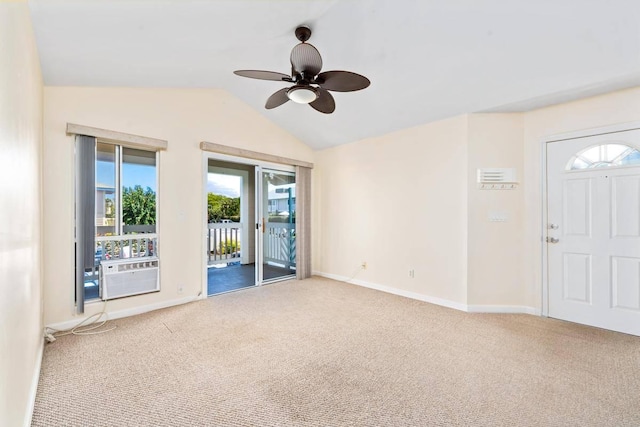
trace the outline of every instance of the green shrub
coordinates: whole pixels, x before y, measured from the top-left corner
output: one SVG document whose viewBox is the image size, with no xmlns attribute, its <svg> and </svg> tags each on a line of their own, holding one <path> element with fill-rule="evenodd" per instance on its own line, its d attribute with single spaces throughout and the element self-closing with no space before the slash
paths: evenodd
<svg viewBox="0 0 640 427">
<path fill-rule="evenodd" d="M 235 240 L 228 240 L 230 241 L 220 243 L 217 249 L 217 253 L 221 255 L 227 254 L 231 254 L 240 250 L 240 242 Z"/>
</svg>

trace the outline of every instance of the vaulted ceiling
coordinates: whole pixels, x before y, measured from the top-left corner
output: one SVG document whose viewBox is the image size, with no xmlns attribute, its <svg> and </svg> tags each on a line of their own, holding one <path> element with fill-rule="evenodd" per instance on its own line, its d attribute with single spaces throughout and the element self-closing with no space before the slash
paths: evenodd
<svg viewBox="0 0 640 427">
<path fill-rule="evenodd" d="M 226 89 L 316 150 L 464 113 L 487 111 L 521 111 L 640 84 L 640 0 L 273 0 L 29 0 L 46 85 L 217 88 Z M 350 70 L 367 76 L 373 84 L 362 92 L 334 93 L 337 109 L 327 116 L 306 106 L 290 102 L 270 111 L 264 108 L 265 100 L 284 83 L 241 78 L 232 73 L 238 69 L 258 69 L 290 73 L 289 53 L 297 42 L 293 30 L 304 23 L 314 31 L 309 41 L 321 52 L 325 70 Z"/>
</svg>

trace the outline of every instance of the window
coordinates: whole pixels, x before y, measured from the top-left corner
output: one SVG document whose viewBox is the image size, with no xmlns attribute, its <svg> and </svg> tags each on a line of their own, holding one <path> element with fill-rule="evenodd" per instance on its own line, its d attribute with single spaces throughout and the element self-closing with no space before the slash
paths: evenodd
<svg viewBox="0 0 640 427">
<path fill-rule="evenodd" d="M 96 237 L 144 233 L 155 233 L 156 215 L 156 153 L 137 149 L 133 149 L 105 143 L 98 142 L 96 148 L 96 169 L 95 193 Z"/>
<path fill-rule="evenodd" d="M 157 161 L 159 152 L 168 149 L 168 141 L 71 123 L 67 123 L 67 134 L 75 134 L 75 210 L 74 246 L 75 260 L 75 291 L 76 313 L 84 313 L 85 299 L 111 299 L 151 292 L 160 291 L 158 271 L 159 267 L 156 225 Z"/>
<path fill-rule="evenodd" d="M 571 159 L 566 168 L 568 170 L 578 170 L 595 168 L 623 166 L 640 164 L 640 153 L 637 149 L 624 144 L 603 144 L 588 148 L 578 153 Z"/>
<path fill-rule="evenodd" d="M 156 205 L 157 181 L 156 152 L 125 147 L 115 144 L 98 141 L 95 145 L 95 249 L 93 269 L 85 273 L 84 300 L 95 299 L 100 297 L 99 269 L 102 261 L 109 260 L 157 256 L 157 244 L 156 225 L 157 210 Z"/>
<path fill-rule="evenodd" d="M 155 233 L 156 229 L 156 153 L 137 149 L 123 148 L 121 179 L 122 192 L 121 196 L 122 204 L 122 216 L 121 221 L 123 225 L 122 234 Z"/>
</svg>

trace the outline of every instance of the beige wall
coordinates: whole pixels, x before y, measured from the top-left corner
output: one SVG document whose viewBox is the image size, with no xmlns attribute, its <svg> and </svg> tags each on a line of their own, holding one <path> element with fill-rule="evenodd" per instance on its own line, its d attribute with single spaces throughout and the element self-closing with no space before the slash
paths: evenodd
<svg viewBox="0 0 640 427">
<path fill-rule="evenodd" d="M 468 305 L 499 305 L 518 306 L 525 305 L 522 265 L 523 195 L 522 187 L 512 190 L 482 190 L 477 188 L 477 168 L 515 168 L 518 182 L 522 180 L 524 172 L 522 139 L 524 131 L 523 114 L 474 114 L 469 116 L 468 137 L 468 280 Z M 490 222 L 489 217 L 496 214 L 507 217 L 505 222 Z"/>
<path fill-rule="evenodd" d="M 38 378 L 43 340 L 41 260 L 41 192 L 42 116 L 42 79 L 27 2 L 0 3 L 0 250 L 0 426 L 20 426 L 29 424 Z"/>
<path fill-rule="evenodd" d="M 314 271 L 322 274 L 429 300 L 460 303 L 457 307 L 482 310 L 539 312 L 542 307 L 541 293 L 542 281 L 542 140 L 550 135 L 640 120 L 640 87 L 524 113 L 502 114 L 475 114 L 442 121 L 317 152 L 314 180 Z M 476 169 L 483 167 L 516 168 L 519 185 L 518 189 L 501 191 L 479 190 L 476 185 Z M 489 215 L 494 212 L 507 215 L 507 222 L 490 222 Z M 366 271 L 359 268 L 362 260 L 369 262 Z M 408 276 L 408 269 L 415 269 L 415 280 Z"/>
<path fill-rule="evenodd" d="M 475 114 L 442 121 L 351 144 L 322 151 L 317 154 L 315 174 L 316 208 L 314 212 L 314 270 L 320 273 L 390 288 L 394 291 L 445 303 L 452 302 L 463 308 L 467 305 L 520 306 L 525 303 L 522 266 L 523 193 L 521 189 L 500 191 L 478 190 L 476 184 L 476 169 L 484 167 L 514 168 L 523 175 L 523 114 Z M 494 212 L 507 214 L 507 222 L 489 222 L 489 215 Z M 367 270 L 359 270 L 362 261 L 367 261 Z M 409 270 L 414 270 L 414 278 L 410 277 Z"/>
<path fill-rule="evenodd" d="M 524 265 L 523 278 L 526 304 L 540 309 L 542 304 L 541 295 L 542 270 L 541 259 L 543 229 L 541 229 L 542 219 L 541 203 L 542 197 L 542 142 L 544 138 L 556 134 L 632 122 L 640 122 L 640 87 L 528 112 L 524 116 L 524 154 L 525 158 L 524 193 L 524 203 L 523 208 L 525 217 L 524 242 Z"/>
<path fill-rule="evenodd" d="M 313 239 L 314 271 L 370 284 L 387 286 L 399 290 L 458 303 L 466 303 L 467 247 L 467 116 L 461 116 L 317 152 L 313 179 L 314 191 Z M 360 264 L 367 261 L 367 270 L 360 270 Z M 408 276 L 411 269 L 415 270 L 415 278 Z"/>
<path fill-rule="evenodd" d="M 160 154 L 159 169 L 158 224 L 161 252 L 161 292 L 111 301 L 107 304 L 110 313 L 142 306 L 163 304 L 186 298 L 195 298 L 202 289 L 204 268 L 205 204 L 203 183 L 205 171 L 202 152 L 197 148 L 200 141 L 208 141 L 312 162 L 313 151 L 225 91 L 201 89 L 155 89 L 46 87 L 44 94 L 44 152 L 46 160 L 44 167 L 44 241 L 46 257 L 44 264 L 45 288 L 45 323 L 49 324 L 82 318 L 74 315 L 73 288 L 73 138 L 64 132 L 67 122 L 169 140 L 169 149 Z M 102 310 L 102 303 L 87 304 L 85 316 Z M 178 293 L 178 284 L 184 285 L 184 293 Z"/>
</svg>

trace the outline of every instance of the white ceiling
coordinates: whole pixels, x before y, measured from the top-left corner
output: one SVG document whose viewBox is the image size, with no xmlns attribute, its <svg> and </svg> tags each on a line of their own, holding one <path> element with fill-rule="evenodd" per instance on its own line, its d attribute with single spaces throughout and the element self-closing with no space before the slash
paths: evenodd
<svg viewBox="0 0 640 427">
<path fill-rule="evenodd" d="M 640 0 L 191 0 L 29 0 L 46 85 L 222 88 L 232 93 L 316 150 L 465 113 L 483 111 L 520 111 L 640 84 Z M 235 69 L 259 69 L 289 73 L 289 53 L 297 41 L 292 30 L 305 23 L 314 30 L 310 42 L 319 49 L 324 61 L 323 71 L 338 69 L 361 73 L 373 81 L 370 87 L 360 92 L 334 93 L 337 109 L 330 116 L 291 102 L 273 110 L 264 109 L 265 100 L 284 85 L 278 82 L 249 79 L 232 75 Z"/>
</svg>

